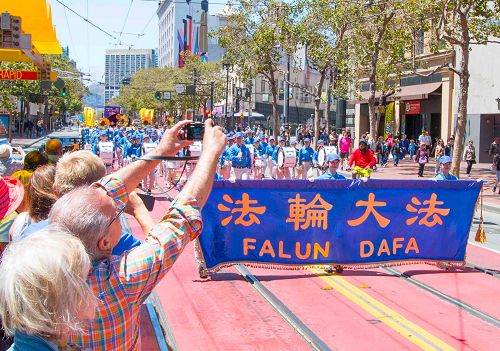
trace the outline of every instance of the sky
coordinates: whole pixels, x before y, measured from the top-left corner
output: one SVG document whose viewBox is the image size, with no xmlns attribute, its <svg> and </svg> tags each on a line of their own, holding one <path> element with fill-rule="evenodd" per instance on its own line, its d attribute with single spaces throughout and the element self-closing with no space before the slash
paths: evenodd
<svg viewBox="0 0 500 351">
<path fill-rule="evenodd" d="M 58 40 L 63 47 L 69 46 L 70 57 L 77 63 L 77 67 L 83 74 L 90 74 L 91 81 L 86 84 L 95 84 L 99 82 L 104 82 L 105 58 L 105 49 L 128 49 L 132 44 L 134 49 L 156 49 L 158 45 L 158 17 L 156 13 L 158 6 L 158 0 L 46 0 L 52 6 L 52 19 L 55 26 Z M 221 0 L 209 0 L 209 12 L 213 13 L 223 7 Z M 62 3 L 100 28 L 110 34 L 109 36 L 93 26 L 62 5 Z M 199 0 L 193 0 L 193 6 L 200 6 Z"/>
</svg>

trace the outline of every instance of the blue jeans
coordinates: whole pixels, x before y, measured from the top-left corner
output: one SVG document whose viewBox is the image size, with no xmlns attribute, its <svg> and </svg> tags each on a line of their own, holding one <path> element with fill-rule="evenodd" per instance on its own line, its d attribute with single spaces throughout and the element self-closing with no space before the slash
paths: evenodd
<svg viewBox="0 0 500 351">
<path fill-rule="evenodd" d="M 396 152 L 394 155 L 393 153 L 393 163 L 396 167 L 398 164 L 399 160 L 399 156 Z"/>
</svg>

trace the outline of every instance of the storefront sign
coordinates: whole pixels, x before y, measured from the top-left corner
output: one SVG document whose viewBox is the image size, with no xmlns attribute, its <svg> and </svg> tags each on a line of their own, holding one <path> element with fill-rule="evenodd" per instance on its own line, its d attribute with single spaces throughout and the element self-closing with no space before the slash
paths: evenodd
<svg viewBox="0 0 500 351">
<path fill-rule="evenodd" d="M 38 72 L 34 71 L 26 71 L 4 70 L 0 70 L 0 80 L 37 80 L 38 78 Z"/>
<path fill-rule="evenodd" d="M 411 115 L 420 114 L 421 109 L 420 108 L 420 101 L 407 101 L 405 104 L 405 114 L 407 115 Z"/>
</svg>

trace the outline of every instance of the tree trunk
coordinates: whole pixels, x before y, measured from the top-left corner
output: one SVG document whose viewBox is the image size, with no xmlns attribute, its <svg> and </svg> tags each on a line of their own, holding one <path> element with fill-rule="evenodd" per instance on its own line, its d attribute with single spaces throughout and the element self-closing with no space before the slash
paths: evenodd
<svg viewBox="0 0 500 351">
<path fill-rule="evenodd" d="M 278 104 L 277 106 L 278 98 L 278 93 L 275 80 L 271 79 L 269 82 L 271 87 L 272 98 L 273 116 L 273 135 L 276 141 L 277 142 L 279 134 L 279 129 L 278 108 Z"/>
<path fill-rule="evenodd" d="M 460 73 L 459 77 L 460 81 L 459 95 L 458 112 L 456 131 L 454 148 L 452 162 L 452 173 L 458 177 L 460 176 L 460 171 L 461 155 L 463 154 L 465 138 L 465 131 L 467 123 L 467 106 L 468 98 L 469 78 L 470 76 L 468 68 L 469 60 L 469 46 L 467 40 L 465 45 L 461 45 L 460 51 L 461 51 Z"/>
<path fill-rule="evenodd" d="M 326 73 L 326 69 L 325 69 L 320 72 L 322 73 L 321 74 L 320 79 L 316 86 L 314 106 L 314 139 L 312 144 L 314 149 L 315 147 L 316 149 L 317 141 L 318 143 L 320 132 L 319 134 L 320 124 L 320 107 L 322 90 L 325 79 Z"/>
<path fill-rule="evenodd" d="M 368 101 L 369 112 L 370 132 L 373 138 L 378 138 L 378 115 L 376 109 L 375 101 L 376 87 L 376 72 L 378 60 L 378 50 L 376 50 L 372 56 L 371 64 L 371 68 L 369 76 L 370 93 Z M 361 138 L 361 135 L 358 135 L 357 138 Z M 362 132 L 360 129 L 360 133 Z"/>
<path fill-rule="evenodd" d="M 326 124 L 325 123 L 326 130 L 326 132 L 329 136 L 330 130 L 330 113 L 331 105 L 332 87 L 333 83 L 334 85 L 333 76 L 334 76 L 333 71 L 333 67 L 330 71 L 330 81 L 327 88 L 327 100 L 325 106 L 324 116 Z M 325 141 L 326 144 L 329 141 Z"/>
</svg>

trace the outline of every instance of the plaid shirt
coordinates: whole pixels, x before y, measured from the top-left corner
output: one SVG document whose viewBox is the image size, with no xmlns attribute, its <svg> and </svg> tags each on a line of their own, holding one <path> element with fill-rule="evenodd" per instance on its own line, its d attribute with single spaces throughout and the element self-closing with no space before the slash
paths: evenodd
<svg viewBox="0 0 500 351">
<path fill-rule="evenodd" d="M 139 313 L 141 305 L 159 282 L 168 272 L 187 244 L 201 233 L 202 227 L 201 215 L 195 199 L 184 202 L 174 201 L 168 211 L 159 224 L 152 228 L 143 244 L 119 256 L 112 256 L 104 260 L 94 262 L 88 277 L 88 283 L 100 301 L 98 305 L 95 318 L 91 323 L 84 335 L 75 335 L 70 338 L 70 342 L 81 346 L 85 349 L 109 351 L 126 350 L 141 350 Z M 106 177 L 96 185 L 104 188 L 112 198 L 127 202 L 128 195 L 123 184 L 116 178 Z"/>
</svg>

